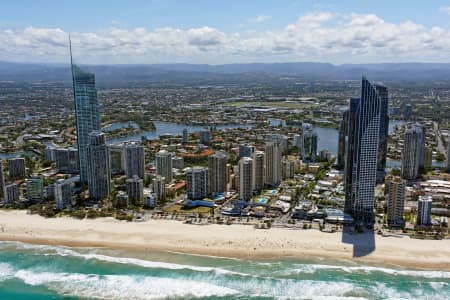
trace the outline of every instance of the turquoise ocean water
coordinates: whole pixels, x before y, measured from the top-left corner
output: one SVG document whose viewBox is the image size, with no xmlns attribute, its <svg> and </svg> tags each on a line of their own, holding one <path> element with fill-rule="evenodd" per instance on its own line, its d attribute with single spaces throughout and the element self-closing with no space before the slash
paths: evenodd
<svg viewBox="0 0 450 300">
<path fill-rule="evenodd" d="M 362 265 L 346 261 L 336 261 L 320 259 L 299 260 L 295 259 L 261 260 L 245 260 L 182 254 L 178 253 L 133 252 L 121 250 L 92 249 L 37 245 L 17 242 L 0 242 L 0 299 L 450 299 L 450 272 L 428 271 L 416 271 L 397 268 Z"/>
</svg>

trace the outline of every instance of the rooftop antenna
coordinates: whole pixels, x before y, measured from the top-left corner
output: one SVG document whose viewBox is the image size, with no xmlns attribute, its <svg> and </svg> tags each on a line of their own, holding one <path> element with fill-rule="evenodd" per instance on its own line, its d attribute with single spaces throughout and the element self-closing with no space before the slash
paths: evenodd
<svg viewBox="0 0 450 300">
<path fill-rule="evenodd" d="M 69 44 L 70 58 L 71 65 L 73 64 L 72 57 L 72 48 L 71 39 L 70 32 L 68 36 L 69 40 Z"/>
</svg>

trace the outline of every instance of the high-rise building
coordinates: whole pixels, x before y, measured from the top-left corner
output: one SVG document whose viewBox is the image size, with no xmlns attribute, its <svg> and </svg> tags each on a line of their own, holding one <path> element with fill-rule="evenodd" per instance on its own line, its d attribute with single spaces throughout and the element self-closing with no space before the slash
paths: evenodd
<svg viewBox="0 0 450 300">
<path fill-rule="evenodd" d="M 183 169 L 184 167 L 184 158 L 179 156 L 173 156 L 172 159 L 172 167 L 178 169 Z"/>
<path fill-rule="evenodd" d="M 424 159 L 424 168 L 427 169 L 431 168 L 432 166 L 432 148 L 430 146 L 426 146 L 425 148 Z"/>
<path fill-rule="evenodd" d="M 289 179 L 294 177 L 295 171 L 295 160 L 283 159 L 282 164 L 282 175 L 283 179 Z"/>
<path fill-rule="evenodd" d="M 448 144 L 447 159 L 447 170 L 450 174 L 450 137 L 449 135 Z"/>
<path fill-rule="evenodd" d="M 345 165 L 345 159 L 346 149 L 347 139 L 348 125 L 349 111 L 347 110 L 343 112 L 342 116 L 342 120 L 341 120 L 339 125 L 338 142 L 338 148 L 337 161 L 336 165 L 338 169 L 344 169 Z"/>
<path fill-rule="evenodd" d="M 412 105 L 410 104 L 406 104 L 404 110 L 404 116 L 405 120 L 410 120 L 412 115 Z"/>
<path fill-rule="evenodd" d="M 98 200 L 108 197 L 111 191 L 110 166 L 108 149 L 105 143 L 105 134 L 99 131 L 94 131 L 89 134 L 90 140 L 86 154 L 88 158 L 88 169 L 87 171 L 88 187 L 91 198 Z"/>
<path fill-rule="evenodd" d="M 166 195 L 165 182 L 166 184 L 165 178 L 159 175 L 157 175 L 154 179 L 153 177 L 152 186 L 154 195 L 155 193 L 156 202 L 164 201 L 166 199 Z"/>
<path fill-rule="evenodd" d="M 23 158 L 10 158 L 12 159 L 8 159 L 8 162 L 9 176 L 13 178 L 23 178 L 26 176 L 25 159 Z"/>
<path fill-rule="evenodd" d="M 301 146 L 302 160 L 304 161 L 311 162 L 315 161 L 317 154 L 318 136 L 317 134 L 313 129 L 312 125 L 305 122 L 302 126 L 302 148 Z"/>
<path fill-rule="evenodd" d="M 75 174 L 79 172 L 79 165 L 78 150 L 74 148 L 55 148 L 57 149 L 53 149 L 55 158 L 56 166 L 58 170 L 58 172 L 62 173 Z"/>
<path fill-rule="evenodd" d="M 319 158 L 323 161 L 325 161 L 330 162 L 332 158 L 332 156 L 331 152 L 327 149 L 322 149 L 319 153 Z"/>
<path fill-rule="evenodd" d="M 161 176 L 165 178 L 165 183 L 170 183 L 172 180 L 172 154 L 165 150 L 162 150 L 157 153 L 155 158 L 156 162 L 156 174 Z"/>
<path fill-rule="evenodd" d="M 143 189 L 143 179 L 138 177 L 136 174 L 133 178 L 130 178 L 126 180 L 126 188 L 128 197 L 128 201 L 132 203 L 134 205 L 139 205 L 143 202 L 144 198 Z"/>
<path fill-rule="evenodd" d="M 296 133 L 293 137 L 293 146 L 297 148 L 301 148 L 301 135 L 297 134 Z"/>
<path fill-rule="evenodd" d="M 187 143 L 188 139 L 188 131 L 185 127 L 182 132 L 182 142 L 183 144 Z"/>
<path fill-rule="evenodd" d="M 253 185 L 253 189 L 258 192 L 259 192 L 264 188 L 265 180 L 265 153 L 262 151 L 256 151 L 253 155 L 253 178 L 254 182 Z"/>
<path fill-rule="evenodd" d="M 128 179 L 135 177 L 133 176 L 138 176 L 138 178 L 144 179 L 145 175 L 144 176 L 145 164 L 145 157 L 144 148 L 141 144 L 134 142 L 129 142 L 124 144 L 125 152 L 125 174 Z"/>
<path fill-rule="evenodd" d="M 240 144 L 239 147 L 239 158 L 246 157 L 253 157 L 253 155 L 256 150 L 255 146 L 247 144 Z"/>
<path fill-rule="evenodd" d="M 210 194 L 223 193 L 227 191 L 227 156 L 222 152 L 217 152 L 208 157 L 209 184 Z"/>
<path fill-rule="evenodd" d="M 377 96 L 378 96 L 380 113 L 379 114 L 379 143 L 378 147 L 377 168 L 377 182 L 380 183 L 384 182 L 386 174 L 385 170 L 386 166 L 387 151 L 387 147 L 389 124 L 389 117 L 388 113 L 389 109 L 388 100 L 388 91 L 386 87 L 380 84 L 376 84 L 372 86 L 374 86 Z"/>
<path fill-rule="evenodd" d="M 203 199 L 208 196 L 209 187 L 208 186 L 208 170 L 207 168 L 195 166 L 186 170 L 186 188 L 187 198 L 193 200 Z"/>
<path fill-rule="evenodd" d="M 253 193 L 253 159 L 248 157 L 244 157 L 240 159 L 239 164 L 239 195 L 241 200 L 245 200 L 246 201 L 251 200 Z"/>
<path fill-rule="evenodd" d="M 3 199 L 4 197 L 5 181 L 5 177 L 3 164 L 3 160 L 0 159 L 0 199 Z"/>
<path fill-rule="evenodd" d="M 404 219 L 403 217 L 404 213 L 405 195 L 406 181 L 398 176 L 388 176 L 385 181 L 385 188 L 387 196 L 387 221 L 389 226 L 395 228 L 399 228 L 404 226 Z"/>
<path fill-rule="evenodd" d="M 125 148 L 123 144 L 113 144 L 108 146 L 110 161 L 110 166 L 111 174 L 115 175 L 122 174 L 125 172 Z"/>
<path fill-rule="evenodd" d="M 202 129 L 199 133 L 200 139 L 199 143 L 205 145 L 209 145 L 211 140 L 211 133 L 209 129 Z"/>
<path fill-rule="evenodd" d="M 418 203 L 417 220 L 417 225 L 422 226 L 427 226 L 431 225 L 431 216 L 432 200 L 432 196 L 428 195 L 424 195 L 426 196 L 419 196 Z"/>
<path fill-rule="evenodd" d="M 34 203 L 37 203 L 42 201 L 44 197 L 43 186 L 43 182 L 42 178 L 35 176 L 31 178 L 26 180 L 26 198 L 30 201 Z"/>
<path fill-rule="evenodd" d="M 99 104 L 97 98 L 97 91 L 95 85 L 95 78 L 94 74 L 85 72 L 72 62 L 72 52 L 71 55 L 71 61 L 74 97 L 75 105 L 76 121 L 77 141 L 79 162 L 80 178 L 81 182 L 88 182 L 88 167 L 89 159 L 87 150 L 90 143 L 90 139 L 89 134 L 94 131 L 99 131 L 101 127 L 100 123 Z"/>
<path fill-rule="evenodd" d="M 422 128 L 414 125 L 407 129 L 405 133 L 404 139 L 404 143 L 402 155 L 402 166 L 401 173 L 403 178 L 409 180 L 414 180 L 417 178 L 419 171 L 419 164 L 423 139 L 423 132 Z"/>
<path fill-rule="evenodd" d="M 363 76 L 362 82 L 361 97 L 350 99 L 349 107 L 348 126 L 346 150 L 345 179 L 345 212 L 352 214 L 357 223 L 369 225 L 374 223 L 374 201 L 377 172 L 380 126 L 380 106 L 382 101 L 379 96 L 376 88 Z"/>
<path fill-rule="evenodd" d="M 61 210 L 62 210 L 72 205 L 72 187 L 73 183 L 72 182 L 61 179 L 55 183 L 55 193 L 54 191 L 56 205 L 56 209 Z"/>
<path fill-rule="evenodd" d="M 418 161 L 419 169 L 419 173 L 424 171 L 425 165 L 425 158 L 426 138 L 426 128 L 424 125 L 420 124 L 415 124 L 415 125 L 418 129 L 422 131 L 421 138 L 419 142 L 419 163 Z"/>
<path fill-rule="evenodd" d="M 284 135 L 276 133 L 267 134 L 265 138 L 266 142 L 274 142 L 278 144 L 282 153 L 288 149 L 288 137 Z"/>
<path fill-rule="evenodd" d="M 19 201 L 20 194 L 19 187 L 16 183 L 12 183 L 7 185 L 6 185 L 4 189 L 4 199 L 5 203 L 11 205 L 18 201 Z"/>
<path fill-rule="evenodd" d="M 274 187 L 280 184 L 282 175 L 281 164 L 281 150 L 278 142 L 266 142 L 265 149 L 265 180 L 267 185 Z"/>
</svg>

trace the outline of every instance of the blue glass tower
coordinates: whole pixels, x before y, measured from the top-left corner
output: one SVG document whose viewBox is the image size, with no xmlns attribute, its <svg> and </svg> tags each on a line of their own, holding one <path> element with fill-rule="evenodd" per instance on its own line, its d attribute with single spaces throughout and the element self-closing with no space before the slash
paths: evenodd
<svg viewBox="0 0 450 300">
<path fill-rule="evenodd" d="M 345 208 L 346 212 L 352 214 L 357 223 L 371 224 L 374 220 L 374 198 L 376 182 L 378 162 L 378 157 L 380 141 L 380 122 L 381 108 L 383 101 L 377 92 L 377 88 L 370 83 L 364 76 L 362 80 L 361 97 L 350 99 L 348 120 L 345 171 Z"/>
<path fill-rule="evenodd" d="M 73 63 L 71 45 L 70 43 L 70 51 L 73 86 L 76 117 L 77 141 L 79 159 L 80 181 L 83 182 L 87 182 L 88 154 L 87 148 L 90 141 L 89 135 L 91 132 L 100 130 L 100 125 L 99 104 L 97 98 L 97 91 L 95 85 L 95 78 L 94 74 L 85 72 Z"/>
</svg>

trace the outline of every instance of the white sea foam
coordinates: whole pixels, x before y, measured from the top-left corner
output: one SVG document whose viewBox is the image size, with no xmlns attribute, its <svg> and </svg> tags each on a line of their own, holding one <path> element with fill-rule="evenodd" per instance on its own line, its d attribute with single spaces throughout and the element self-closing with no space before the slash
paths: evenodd
<svg viewBox="0 0 450 300">
<path fill-rule="evenodd" d="M 380 272 L 392 275 L 398 275 L 418 277 L 429 278 L 450 278 L 450 272 L 440 271 L 426 271 L 406 270 L 402 270 L 386 268 L 379 267 L 365 266 L 351 266 L 353 267 L 345 266 L 324 265 L 320 264 L 305 264 L 303 265 L 295 265 L 299 267 L 295 268 L 281 271 L 283 275 L 306 273 L 314 273 L 320 270 L 336 270 L 350 273 L 357 272 L 363 272 L 367 273 Z"/>
<path fill-rule="evenodd" d="M 8 279 L 12 277 L 14 273 L 14 271 L 12 267 L 8 264 L 6 263 L 0 262 L 0 282 Z"/>
<path fill-rule="evenodd" d="M 121 257 L 117 257 L 94 253 L 83 253 L 66 247 L 29 244 L 20 242 L 14 242 L 14 245 L 18 248 L 28 250 L 36 250 L 42 252 L 47 252 L 42 255 L 54 255 L 76 257 L 83 258 L 87 260 L 95 260 L 113 263 L 134 265 L 142 267 L 155 269 L 156 268 L 175 270 L 190 270 L 200 272 L 214 272 L 220 274 L 232 274 L 236 275 L 247 276 L 247 274 L 235 272 L 220 268 L 210 267 L 206 267 L 187 265 L 146 260 L 134 258 Z"/>
<path fill-rule="evenodd" d="M 341 281 L 330 282 L 326 281 L 304 280 L 298 281 L 290 279 L 264 280 L 249 279 L 242 282 L 230 282 L 226 285 L 233 289 L 238 290 L 245 295 L 250 295 L 254 297 L 266 297 L 280 299 L 358 299 L 365 298 L 358 295 L 347 295 L 348 293 L 353 292 L 359 288 L 357 284 Z"/>
<path fill-rule="evenodd" d="M 20 270 L 13 275 L 28 285 L 42 285 L 62 295 L 88 298 L 109 299 L 155 299 L 217 296 L 223 297 L 239 293 L 229 288 L 213 284 L 197 281 L 154 277 L 115 275 L 109 275 L 81 274 L 77 273 L 71 274 L 67 273 L 37 272 L 30 270 Z"/>
</svg>

